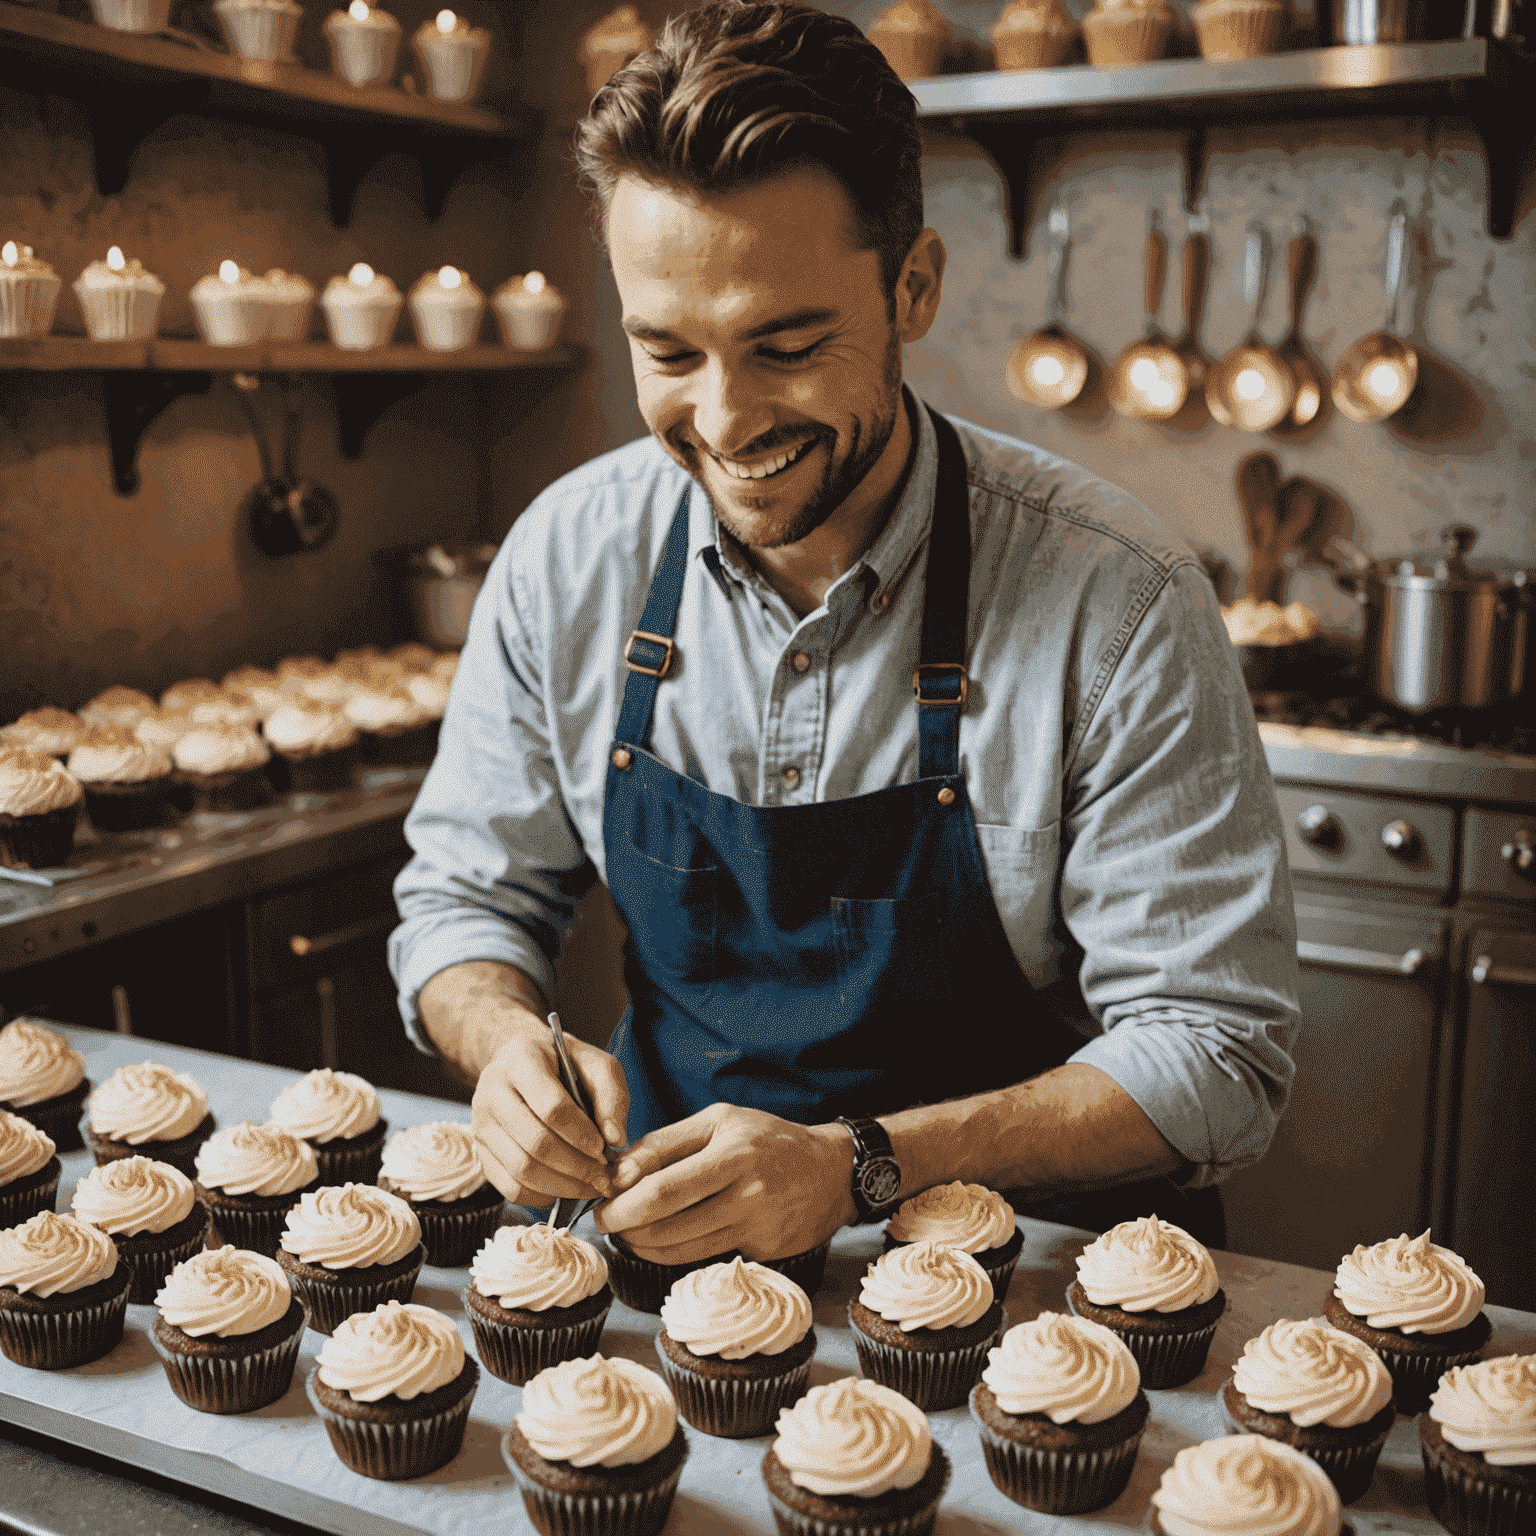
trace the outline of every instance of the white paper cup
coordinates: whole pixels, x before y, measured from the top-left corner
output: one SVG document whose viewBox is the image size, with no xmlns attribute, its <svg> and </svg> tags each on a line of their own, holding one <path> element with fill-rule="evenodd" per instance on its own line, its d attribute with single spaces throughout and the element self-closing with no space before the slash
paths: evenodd
<svg viewBox="0 0 1536 1536">
<path fill-rule="evenodd" d="M 312 294 L 300 298 L 288 299 L 264 297 L 261 302 L 266 312 L 265 335 L 268 340 L 280 342 L 293 342 L 307 340 L 314 301 Z"/>
<path fill-rule="evenodd" d="M 213 8 L 231 50 L 244 59 L 276 63 L 291 62 L 293 44 L 303 9 L 295 5 L 291 10 L 267 6 L 245 5 L 236 0 L 216 0 Z"/>
<path fill-rule="evenodd" d="M 392 80 L 401 38 L 399 26 L 387 27 L 354 22 L 344 12 L 329 18 L 323 29 L 330 47 L 333 69 L 337 75 L 358 87 Z"/>
<path fill-rule="evenodd" d="M 483 38 L 471 32 L 417 36 L 415 47 L 427 75 L 430 94 L 438 100 L 457 101 L 469 99 L 474 93 L 487 49 Z"/>
<path fill-rule="evenodd" d="M 171 0 L 89 0 L 95 23 L 109 29 L 140 33 L 153 33 L 165 29 L 168 25 Z"/>
<path fill-rule="evenodd" d="M 322 298 L 321 303 L 333 345 L 346 350 L 368 350 L 385 345 L 391 340 L 402 302 L 397 294 L 383 302 L 371 303 L 329 304 Z"/>
<path fill-rule="evenodd" d="M 505 344 L 516 350 L 540 350 L 552 344 L 556 338 L 566 307 L 563 301 L 559 305 L 534 309 L 514 304 L 509 298 L 497 298 L 495 308 Z"/>
<path fill-rule="evenodd" d="M 51 327 L 63 281 L 55 275 L 25 275 L 7 278 L 0 275 L 0 338 L 25 338 L 47 335 Z"/>
<path fill-rule="evenodd" d="M 158 312 L 163 293 L 123 286 L 114 288 L 88 288 L 77 282 L 73 288 L 80 302 L 90 339 L 101 341 L 130 341 L 151 339 L 155 335 Z"/>
<path fill-rule="evenodd" d="M 260 297 L 247 291 L 243 292 L 231 285 L 225 285 L 229 291 L 212 294 L 193 292 L 190 296 L 199 329 L 205 341 L 213 345 L 224 346 L 248 345 L 267 338 L 267 311 Z"/>
<path fill-rule="evenodd" d="M 449 304 L 428 301 L 412 294 L 409 305 L 419 344 L 425 348 L 440 351 L 458 350 L 472 345 L 476 339 L 485 302 L 483 298 L 471 296 L 473 302 Z"/>
</svg>

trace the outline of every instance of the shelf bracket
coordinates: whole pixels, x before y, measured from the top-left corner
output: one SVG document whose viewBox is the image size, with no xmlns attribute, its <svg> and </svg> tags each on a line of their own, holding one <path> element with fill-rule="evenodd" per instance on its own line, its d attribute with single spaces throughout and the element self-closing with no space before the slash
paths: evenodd
<svg viewBox="0 0 1536 1536">
<path fill-rule="evenodd" d="M 415 153 L 420 169 L 425 211 L 428 219 L 435 222 L 440 216 L 449 194 L 460 177 L 473 166 L 503 154 L 505 146 L 467 140 L 431 139 L 421 144 Z"/>
<path fill-rule="evenodd" d="M 1470 114 L 1470 119 L 1482 143 L 1486 169 L 1487 197 L 1487 231 L 1491 237 L 1502 240 L 1511 237 L 1520 198 L 1524 167 L 1536 138 L 1536 111 L 1509 106 L 1505 98 L 1496 97 Z"/>
<path fill-rule="evenodd" d="M 335 373 L 333 380 L 338 422 L 338 444 L 344 457 L 355 460 L 360 456 L 368 433 L 379 418 L 389 407 L 419 390 L 426 384 L 426 372 L 366 373 Z"/>
<path fill-rule="evenodd" d="M 954 120 L 955 128 L 976 143 L 992 162 L 1002 179 L 1004 187 L 1004 210 L 1008 225 L 1008 249 L 1011 256 L 1020 261 L 1027 256 L 1027 233 L 1031 226 L 1033 209 L 1035 141 L 1019 123 L 986 123 L 976 118 Z"/>
<path fill-rule="evenodd" d="M 95 177 L 98 190 L 103 197 L 121 193 L 127 184 L 131 158 L 143 140 L 175 115 L 197 111 L 207 99 L 207 86 L 197 84 L 165 86 L 152 93 L 111 92 L 106 94 L 93 93 L 86 103 L 94 155 Z"/>
<path fill-rule="evenodd" d="M 345 228 L 350 221 L 355 196 L 362 179 L 389 153 L 398 147 L 389 134 L 353 132 L 335 132 L 323 139 L 326 156 L 331 221 L 336 228 Z"/>
<path fill-rule="evenodd" d="M 1203 126 L 1197 126 L 1189 131 L 1185 137 L 1183 148 L 1183 187 L 1185 212 L 1191 215 L 1197 214 L 1199 202 L 1204 190 L 1207 161 L 1207 132 Z"/>
<path fill-rule="evenodd" d="M 104 372 L 102 376 L 110 446 L 114 489 L 120 496 L 133 496 L 141 485 L 137 459 L 142 435 L 170 403 L 184 394 L 208 392 L 213 378 L 210 372 L 151 373 L 137 372 Z"/>
</svg>

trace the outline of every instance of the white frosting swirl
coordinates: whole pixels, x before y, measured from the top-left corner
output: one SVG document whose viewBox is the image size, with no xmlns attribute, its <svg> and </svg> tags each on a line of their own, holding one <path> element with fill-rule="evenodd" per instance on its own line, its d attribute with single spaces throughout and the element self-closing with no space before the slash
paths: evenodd
<svg viewBox="0 0 1536 1536">
<path fill-rule="evenodd" d="M 190 710 L 194 704 L 222 697 L 221 686 L 206 678 L 197 677 L 183 680 L 168 687 L 160 695 L 159 702 L 162 709 L 181 711 Z M 249 273 L 244 275 L 249 281 Z"/>
<path fill-rule="evenodd" d="M 271 711 L 264 723 L 264 734 L 273 747 L 286 752 L 313 752 L 342 749 L 358 739 L 358 730 L 342 711 L 315 700 L 301 697 L 283 702 Z"/>
<path fill-rule="evenodd" d="M 193 725 L 255 726 L 261 720 L 261 711 L 249 696 L 237 691 L 220 689 L 216 696 L 198 700 L 189 707 L 189 718 Z"/>
<path fill-rule="evenodd" d="M 1090 1244 L 1076 1260 L 1078 1278 L 1089 1301 L 1097 1306 L 1115 1306 L 1127 1312 L 1177 1312 L 1212 1300 L 1221 1284 L 1209 1252 L 1185 1230 L 1153 1214 L 1114 1226 Z"/>
<path fill-rule="evenodd" d="M 921 1328 L 938 1329 L 968 1326 L 978 1321 L 994 1303 L 992 1281 L 976 1260 L 963 1250 L 924 1240 L 893 1249 L 871 1265 L 863 1281 L 859 1299 L 862 1305 L 908 1332 Z"/>
<path fill-rule="evenodd" d="M 895 1390 L 865 1378 L 846 1377 L 812 1388 L 793 1405 L 780 1410 L 776 1426 L 777 1435 L 772 1448 L 796 1485 L 813 1493 L 834 1498 L 852 1496 L 871 1498 L 912 1487 L 925 1475 L 932 1456 L 932 1434 L 925 1413 Z"/>
<path fill-rule="evenodd" d="M 596 1248 L 563 1229 L 541 1224 L 525 1226 L 512 1225 L 498 1228 L 476 1254 L 470 1265 L 473 1287 L 483 1296 L 497 1300 L 503 1308 L 544 1312 L 555 1307 L 569 1307 L 600 1292 L 609 1279 L 605 1260 Z"/>
<path fill-rule="evenodd" d="M 52 1139 L 38 1127 L 20 1116 L 0 1110 L 0 1185 L 5 1185 L 39 1172 L 55 1154 L 56 1146 Z"/>
<path fill-rule="evenodd" d="M 406 1257 L 422 1240 L 418 1219 L 408 1203 L 379 1188 L 349 1182 L 339 1186 L 329 1186 L 304 1194 L 287 1215 L 281 1246 L 303 1262 L 332 1269 L 359 1268 L 392 1264 Z"/>
<path fill-rule="evenodd" d="M 0 813 L 17 817 L 43 814 L 78 804 L 83 797 L 83 791 L 79 783 L 54 755 L 22 747 L 7 747 L 0 751 Z"/>
<path fill-rule="evenodd" d="M 0 737 L 6 744 L 25 747 L 50 755 L 59 756 L 67 754 L 86 731 L 84 723 L 72 713 L 53 706 L 45 706 L 24 714 L 10 724 L 0 728 Z"/>
<path fill-rule="evenodd" d="M 91 727 L 120 726 L 131 728 L 140 716 L 154 712 L 157 707 L 155 700 L 142 691 L 121 685 L 112 685 L 97 695 L 76 712 Z"/>
<path fill-rule="evenodd" d="M 275 1260 L 255 1252 L 228 1246 L 200 1251 L 174 1267 L 154 1300 L 166 1322 L 197 1338 L 213 1334 L 222 1338 L 254 1333 L 280 1320 L 289 1310 L 292 1298 L 288 1278 Z"/>
<path fill-rule="evenodd" d="M 361 729 L 375 731 L 404 727 L 418 723 L 427 718 L 423 708 L 402 684 L 388 682 L 355 685 L 342 706 L 348 718 Z"/>
<path fill-rule="evenodd" d="M 88 1101 L 91 1127 L 97 1134 L 132 1145 L 179 1139 L 192 1133 L 208 1113 L 208 1095 L 192 1076 L 147 1060 L 119 1068 L 92 1093 Z"/>
<path fill-rule="evenodd" d="M 318 1358 L 319 1378 L 327 1385 L 361 1402 L 374 1402 L 391 1395 L 406 1401 L 450 1384 L 464 1368 L 465 1348 L 452 1320 L 427 1306 L 391 1300 L 368 1312 L 355 1313 L 339 1323 L 323 1345 Z"/>
<path fill-rule="evenodd" d="M 81 740 L 68 755 L 68 770 L 83 783 L 132 784 L 163 777 L 171 772 L 172 762 L 165 752 L 147 744 L 131 731 L 119 728 L 93 731 Z"/>
<path fill-rule="evenodd" d="M 1392 1380 L 1379 1355 L 1368 1344 L 1318 1318 L 1303 1321 L 1280 1319 L 1245 1344 L 1234 1371 L 1235 1388 L 1254 1407 L 1266 1413 L 1286 1415 L 1301 1428 L 1321 1424 L 1340 1429 L 1366 1423 L 1392 1402 Z"/>
<path fill-rule="evenodd" d="M 487 1183 L 469 1126 L 452 1122 L 434 1122 L 405 1128 L 390 1137 L 383 1151 L 381 1174 L 412 1200 L 458 1201 L 473 1194 Z"/>
<path fill-rule="evenodd" d="M 263 715 L 270 713 L 286 698 L 279 675 L 274 671 L 269 671 L 255 666 L 247 665 L 236 669 L 225 675 L 222 681 L 223 688 L 246 695 Z"/>
<path fill-rule="evenodd" d="M 1341 1260 L 1336 1272 L 1334 1294 L 1351 1314 L 1363 1317 L 1372 1328 L 1395 1328 L 1406 1334 L 1439 1334 L 1467 1326 L 1480 1312 L 1486 1296 L 1485 1285 L 1466 1261 L 1450 1249 L 1431 1243 L 1428 1229 L 1414 1239 L 1405 1234 L 1369 1247 L 1358 1245 Z"/>
<path fill-rule="evenodd" d="M 215 1132 L 199 1149 L 194 1159 L 198 1180 L 205 1188 L 222 1190 L 225 1194 L 269 1197 L 292 1193 L 314 1182 L 318 1175 L 316 1153 L 307 1141 L 279 1126 L 243 1121 Z"/>
<path fill-rule="evenodd" d="M 140 1155 L 95 1166 L 77 1185 L 71 1201 L 75 1215 L 116 1237 L 163 1232 L 188 1217 L 196 1201 L 192 1180 L 172 1166 Z"/>
<path fill-rule="evenodd" d="M 65 1038 L 30 1017 L 18 1017 L 0 1029 L 0 1101 L 19 1109 L 37 1104 L 67 1093 L 81 1082 L 85 1075 L 84 1058 Z"/>
<path fill-rule="evenodd" d="M 117 1247 L 106 1233 L 71 1216 L 44 1210 L 16 1227 L 0 1230 L 0 1285 L 40 1297 L 80 1290 L 108 1279 L 118 1267 Z"/>
<path fill-rule="evenodd" d="M 191 726 L 190 716 L 185 712 L 160 709 L 154 714 L 140 717 L 131 728 L 133 736 L 143 744 L 164 754 L 167 758 L 167 770 L 172 766 L 170 757 L 175 745 Z"/>
<path fill-rule="evenodd" d="M 356 1074 L 323 1067 L 310 1072 L 281 1092 L 269 1107 L 272 1121 L 313 1143 L 323 1144 L 336 1139 L 356 1137 L 373 1128 L 379 1121 L 382 1111 L 377 1091 L 366 1080 Z"/>
<path fill-rule="evenodd" d="M 1334 1485 L 1319 1464 L 1291 1446 L 1256 1435 L 1233 1435 L 1207 1441 L 1179 1451 L 1150 1498 L 1167 1536 L 1338 1536 L 1342 1522 L 1342 1506 Z"/>
<path fill-rule="evenodd" d="M 1459 1451 L 1480 1454 L 1490 1466 L 1536 1466 L 1536 1354 L 1504 1356 L 1447 1370 L 1432 1396 L 1428 1416 L 1440 1425 L 1444 1438 Z"/>
<path fill-rule="evenodd" d="M 1057 1424 L 1072 1422 L 1091 1424 L 1111 1418 L 1131 1404 L 1140 1389 L 1140 1370 L 1135 1358 L 1122 1340 L 1108 1328 L 1088 1320 L 1047 1311 L 1006 1331 L 999 1347 L 989 1350 L 989 1363 L 981 1375 L 1003 1411 L 1013 1414 L 1044 1414 Z"/>
<path fill-rule="evenodd" d="M 432 719 L 440 719 L 445 711 L 451 687 L 451 679 L 442 678 L 430 673 L 408 673 L 400 680 L 426 717 Z"/>
<path fill-rule="evenodd" d="M 523 1407 L 514 1420 L 531 1447 L 547 1460 L 583 1467 L 598 1465 L 611 1468 L 643 1462 L 667 1447 L 677 1430 L 676 1407 L 670 1390 L 656 1373 L 626 1359 L 607 1359 L 600 1355 L 566 1361 L 539 1372 L 523 1388 Z"/>
<path fill-rule="evenodd" d="M 891 1237 L 905 1243 L 926 1240 L 941 1242 L 973 1254 L 1007 1244 L 1017 1230 L 1013 1210 L 1001 1195 L 981 1185 L 958 1182 L 933 1187 L 902 1203 L 886 1229 Z"/>
<path fill-rule="evenodd" d="M 256 730 L 250 725 L 194 725 L 178 739 L 172 751 L 175 766 L 184 771 L 211 776 L 261 766 L 270 759 L 270 751 Z"/>
<path fill-rule="evenodd" d="M 739 1257 L 689 1272 L 675 1281 L 661 1307 L 661 1321 L 668 1334 L 696 1355 L 736 1360 L 753 1355 L 778 1355 L 800 1343 L 812 1326 L 812 1309 L 808 1294 L 791 1279 L 765 1266 Z"/>
</svg>

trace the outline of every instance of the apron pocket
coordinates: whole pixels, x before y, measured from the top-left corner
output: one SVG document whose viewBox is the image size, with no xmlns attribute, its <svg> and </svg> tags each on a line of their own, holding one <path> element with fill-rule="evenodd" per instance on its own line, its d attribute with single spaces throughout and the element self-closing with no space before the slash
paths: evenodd
<svg viewBox="0 0 1536 1536">
<path fill-rule="evenodd" d="M 680 869 L 658 861 L 631 847 L 631 878 L 636 884 L 636 897 L 623 915 L 629 928 L 630 942 L 647 972 L 662 972 L 684 983 L 702 984 L 712 980 L 715 972 L 720 870 L 716 865 Z"/>
<path fill-rule="evenodd" d="M 948 905 L 942 897 L 930 895 L 888 900 L 831 897 L 831 914 L 837 953 L 839 993 L 844 1008 L 892 1023 L 916 1004 L 925 1011 L 950 992 L 947 958 Z"/>
</svg>

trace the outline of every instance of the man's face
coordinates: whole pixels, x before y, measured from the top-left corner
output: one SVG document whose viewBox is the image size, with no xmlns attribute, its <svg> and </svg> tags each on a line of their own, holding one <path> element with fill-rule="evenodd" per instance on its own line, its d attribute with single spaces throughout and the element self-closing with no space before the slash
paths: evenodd
<svg viewBox="0 0 1536 1536">
<path fill-rule="evenodd" d="M 744 546 L 766 550 L 797 543 L 827 520 L 863 480 L 890 440 L 901 402 L 901 342 L 909 305 L 898 296 L 895 318 L 890 315 L 876 251 L 856 249 L 851 203 L 835 176 L 812 166 L 722 195 L 704 196 L 623 176 L 607 208 L 608 245 L 630 339 L 640 410 L 653 434 L 709 494 L 719 522 Z"/>
</svg>

